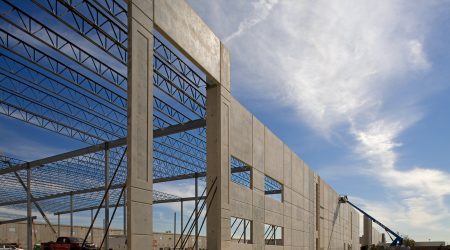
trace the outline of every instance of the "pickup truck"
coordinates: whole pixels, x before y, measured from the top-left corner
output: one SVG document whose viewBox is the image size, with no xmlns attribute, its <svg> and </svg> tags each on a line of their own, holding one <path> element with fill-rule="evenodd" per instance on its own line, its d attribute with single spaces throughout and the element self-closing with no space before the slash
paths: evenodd
<svg viewBox="0 0 450 250">
<path fill-rule="evenodd" d="M 57 242 L 53 242 L 41 243 L 41 249 L 44 250 L 98 250 L 96 246 L 94 244 L 90 243 L 85 243 L 85 247 L 82 247 L 83 239 L 74 237 L 58 237 L 56 241 Z"/>
</svg>

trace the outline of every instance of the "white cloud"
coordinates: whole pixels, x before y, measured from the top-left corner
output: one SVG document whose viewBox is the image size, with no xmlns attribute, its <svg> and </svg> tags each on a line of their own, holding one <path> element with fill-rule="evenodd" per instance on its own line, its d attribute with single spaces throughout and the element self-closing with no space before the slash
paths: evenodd
<svg viewBox="0 0 450 250">
<path fill-rule="evenodd" d="M 350 134 L 354 157 L 367 163 L 364 173 L 377 179 L 383 186 L 393 188 L 398 196 L 389 200 L 381 215 L 388 220 L 394 218 L 388 212 L 400 211 L 401 217 L 396 213 L 396 219 L 419 232 L 445 227 L 445 233 L 450 231 L 444 226 L 450 215 L 444 200 L 450 194 L 449 173 L 431 168 L 414 166 L 399 169 L 397 148 L 404 146 L 398 140 L 399 135 L 425 116 L 417 101 L 431 92 L 422 90 L 420 84 L 411 77 L 426 73 L 433 66 L 427 57 L 426 48 L 427 22 L 430 18 L 430 7 L 438 7 L 429 2 L 413 3 L 404 0 L 388 1 L 311 1 L 285 0 L 278 3 L 275 8 L 262 8 L 259 15 L 252 13 L 237 26 L 236 31 L 227 37 L 232 56 L 234 64 L 233 79 L 237 79 L 240 91 L 244 90 L 246 97 L 254 96 L 284 105 L 296 111 L 299 118 L 319 134 L 331 139 Z M 233 4 L 228 1 L 222 3 L 222 8 L 232 8 Z M 368 206 L 370 211 L 377 212 L 380 206 Z M 411 89 L 416 89 L 415 94 L 409 94 Z M 216 22 L 227 21 L 208 18 Z"/>
<path fill-rule="evenodd" d="M 266 19 L 270 13 L 270 12 L 274 6 L 278 3 L 278 0 L 258 0 L 257 2 L 253 2 L 253 5 L 252 3 L 254 9 L 252 15 L 250 16 L 240 23 L 238 29 L 233 33 L 224 39 L 224 42 L 228 42 L 237 37 L 247 30 L 254 26 L 260 22 Z"/>
</svg>

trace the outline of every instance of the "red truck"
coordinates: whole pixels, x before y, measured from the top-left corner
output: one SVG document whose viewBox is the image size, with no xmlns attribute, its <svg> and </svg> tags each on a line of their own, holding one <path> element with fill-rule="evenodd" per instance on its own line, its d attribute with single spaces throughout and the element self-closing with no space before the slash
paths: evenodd
<svg viewBox="0 0 450 250">
<path fill-rule="evenodd" d="M 74 237 L 58 237 L 56 241 L 57 242 L 53 242 L 41 243 L 41 249 L 44 250 L 98 250 L 98 249 L 94 244 L 90 243 L 85 243 L 85 247 L 82 247 L 83 239 Z"/>
</svg>

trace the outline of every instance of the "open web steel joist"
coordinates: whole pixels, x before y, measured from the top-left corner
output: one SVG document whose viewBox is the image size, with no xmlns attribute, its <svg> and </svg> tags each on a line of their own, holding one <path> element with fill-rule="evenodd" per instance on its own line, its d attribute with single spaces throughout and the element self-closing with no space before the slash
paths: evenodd
<svg viewBox="0 0 450 250">
<path fill-rule="evenodd" d="M 32 200 L 38 202 L 45 212 L 54 213 L 70 211 L 70 196 L 74 204 L 73 211 L 80 210 L 98 205 L 104 193 L 105 179 L 105 151 L 109 154 L 109 172 L 111 176 L 126 147 L 127 126 L 128 56 L 128 22 L 127 3 L 122 0 L 42 0 L 22 1 L 0 0 L 0 114 L 10 117 L 73 139 L 76 146 L 85 144 L 85 148 L 40 159 L 16 159 L 20 152 L 6 152 L 0 167 L 0 207 L 26 209 L 27 194 L 15 175 L 27 180 L 27 169 L 31 169 L 31 187 Z M 195 173 L 206 173 L 206 76 L 160 35 L 155 32 L 153 44 L 153 82 L 154 86 L 153 117 L 154 138 L 153 142 L 154 178 L 156 182 L 193 178 Z M 115 204 L 121 187 L 125 183 L 127 172 L 126 159 L 120 165 L 110 193 L 110 204 Z M 180 197 L 154 191 L 154 202 L 177 201 Z"/>
</svg>

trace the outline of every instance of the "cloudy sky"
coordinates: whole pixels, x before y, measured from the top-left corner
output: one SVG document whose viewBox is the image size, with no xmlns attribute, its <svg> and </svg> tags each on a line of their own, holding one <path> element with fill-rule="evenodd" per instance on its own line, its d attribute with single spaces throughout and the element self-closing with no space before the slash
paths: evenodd
<svg viewBox="0 0 450 250">
<path fill-rule="evenodd" d="M 232 61 L 232 94 L 271 129 L 317 172 L 340 193 L 349 195 L 351 199 L 392 228 L 417 240 L 450 240 L 450 79 L 450 0 L 390 0 L 369 1 L 347 0 L 334 1 L 278 0 L 187 0 L 231 51 Z M 0 151 L 17 153 L 16 157 L 26 160 L 35 159 L 85 146 L 81 143 L 0 115 Z M 180 208 L 175 205 L 155 206 L 154 215 L 155 229 L 159 231 L 172 230 L 172 214 Z M 158 185 L 155 189 L 181 196 L 193 196 L 193 185 L 187 181 L 171 185 Z M 77 214 L 76 223 L 88 222 L 89 214 Z M 120 227 L 121 215 L 119 211 L 116 226 Z M 186 210 L 192 210 L 192 204 L 186 204 Z M 50 142 L 42 147 L 42 141 Z"/>
<path fill-rule="evenodd" d="M 450 131 L 450 18 L 450 1 L 353 1 L 256 0 L 252 1 L 228 0 L 189 0 L 191 5 L 232 52 L 232 94 L 288 144 L 291 148 L 340 193 L 348 194 L 353 201 L 393 228 L 418 240 L 450 240 Z"/>
</svg>

